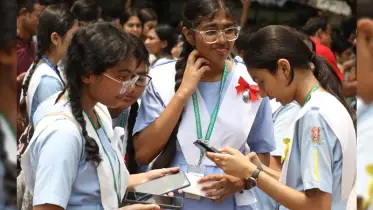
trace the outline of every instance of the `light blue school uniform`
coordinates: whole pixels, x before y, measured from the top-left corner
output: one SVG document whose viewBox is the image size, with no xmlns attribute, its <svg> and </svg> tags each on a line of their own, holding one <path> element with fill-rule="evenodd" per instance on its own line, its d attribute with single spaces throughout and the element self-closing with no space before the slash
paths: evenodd
<svg viewBox="0 0 373 210">
<path fill-rule="evenodd" d="M 322 116 L 316 108 L 313 108 L 300 119 L 296 124 L 296 130 L 293 141 L 292 150 L 290 154 L 288 168 L 286 185 L 298 191 L 304 192 L 304 191 L 316 188 L 332 195 L 332 210 L 339 210 L 346 209 L 347 201 L 341 200 L 342 161 L 342 152 L 341 145 L 338 139 Z M 320 137 L 319 143 L 313 142 L 312 135 L 312 128 L 319 127 L 320 129 Z M 318 167 L 315 169 L 314 151 L 318 151 Z M 318 181 L 315 181 L 314 175 L 316 170 L 318 170 Z M 280 206 L 282 210 L 287 208 Z"/>
<path fill-rule="evenodd" d="M 78 133 L 75 124 L 61 116 L 61 119 L 54 122 L 45 129 L 36 140 L 29 145 L 31 157 L 31 167 L 35 169 L 33 176 L 32 183 L 25 183 L 29 188 L 33 190 L 33 206 L 48 203 L 60 206 L 67 210 L 104 210 L 101 204 L 100 189 L 97 171 L 95 164 L 86 160 L 87 156 L 84 149 L 85 141 Z M 104 147 L 108 152 L 113 163 L 116 163 L 115 158 L 115 154 L 111 146 L 109 141 L 101 128 L 97 130 L 100 139 Z M 51 112 L 61 112 L 68 103 L 65 101 L 61 101 L 52 107 Z M 44 112 L 39 112 L 38 119 L 48 114 Z M 49 100 L 54 102 L 53 98 Z"/>
<path fill-rule="evenodd" d="M 357 194 L 365 199 L 368 193 L 368 184 L 370 183 L 371 179 L 366 171 L 366 167 L 371 164 L 373 164 L 373 157 L 372 153 L 373 149 L 373 104 L 368 105 L 363 105 L 359 108 L 357 113 L 358 117 L 357 136 L 357 179 L 356 185 L 357 189 Z M 370 204 L 373 205 L 373 203 Z"/>
<path fill-rule="evenodd" d="M 270 156 L 277 156 L 281 157 L 284 152 L 284 147 L 283 138 L 292 138 L 294 133 L 289 131 L 288 127 L 295 119 L 301 108 L 295 101 L 284 106 L 280 106 L 277 110 L 273 112 L 274 133 L 275 137 L 276 145 L 276 150 L 272 151 Z M 254 188 L 254 192 L 256 197 L 258 201 L 259 209 L 262 210 L 274 210 L 276 207 L 276 202 L 264 192 L 258 188 Z"/>
<path fill-rule="evenodd" d="M 259 108 L 254 122 L 248 137 L 247 142 L 251 150 L 257 153 L 269 153 L 275 149 L 275 144 L 273 130 L 272 113 L 269 100 L 268 98 L 264 98 L 262 103 Z M 156 120 L 165 108 L 165 104 L 162 100 L 159 94 L 155 90 L 151 82 L 147 87 L 142 97 L 142 101 L 134 129 L 133 134 L 136 134 L 148 126 L 155 120 Z M 193 209 L 204 210 L 216 210 L 220 209 L 229 210 L 247 210 L 258 209 L 255 204 L 250 206 L 238 207 L 236 205 L 234 196 L 231 196 L 220 204 L 213 204 L 210 199 L 201 198 L 200 200 L 184 199 L 182 210 L 189 210 Z M 220 82 L 200 82 L 198 88 L 210 114 L 212 113 L 219 95 L 220 87 Z M 180 167 L 183 171 L 187 172 L 187 165 L 181 149 L 179 147 L 171 166 Z M 217 167 L 213 166 L 206 166 L 205 175 L 218 174 L 223 174 L 223 171 Z M 227 76 L 226 84 L 231 83 L 234 69 Z M 226 92 L 229 85 L 225 85 L 223 92 L 223 97 Z"/>
</svg>

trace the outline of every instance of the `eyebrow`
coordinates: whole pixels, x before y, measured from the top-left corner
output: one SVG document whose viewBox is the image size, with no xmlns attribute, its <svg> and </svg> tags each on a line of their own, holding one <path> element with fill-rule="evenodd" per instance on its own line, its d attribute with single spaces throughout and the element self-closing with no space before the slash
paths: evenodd
<svg viewBox="0 0 373 210">
<path fill-rule="evenodd" d="M 119 69 L 119 71 L 120 73 L 125 72 L 134 72 L 128 69 Z"/>
<path fill-rule="evenodd" d="M 214 27 L 223 26 L 223 28 L 225 27 L 232 26 L 235 24 L 232 22 L 225 23 L 221 24 L 217 24 L 217 23 L 212 22 L 210 23 L 209 23 L 201 27 L 202 28 Z"/>
</svg>

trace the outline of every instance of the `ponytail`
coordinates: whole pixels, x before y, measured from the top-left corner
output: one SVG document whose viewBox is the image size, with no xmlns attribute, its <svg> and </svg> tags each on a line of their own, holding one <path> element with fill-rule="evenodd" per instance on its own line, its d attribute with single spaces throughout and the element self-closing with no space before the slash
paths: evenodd
<svg viewBox="0 0 373 210">
<path fill-rule="evenodd" d="M 157 158 L 154 162 L 152 166 L 152 169 L 158 169 L 168 167 L 172 162 L 174 158 L 176 153 L 177 143 L 177 136 L 180 123 L 182 119 L 182 113 L 174 129 L 171 134 L 169 139 L 164 148 L 162 152 Z M 187 62 L 189 55 L 194 49 L 192 45 L 190 45 L 186 40 L 183 45 L 183 50 L 181 54 L 181 58 L 176 62 L 175 67 L 176 71 L 175 80 L 175 85 L 174 89 L 176 93 L 177 92 L 181 84 L 185 70 Z"/>
<path fill-rule="evenodd" d="M 334 69 L 323 57 L 313 54 L 311 59 L 312 63 L 316 66 L 313 72 L 314 75 L 317 79 L 322 87 L 327 91 L 338 99 L 347 110 L 349 113 L 352 119 L 355 121 L 356 116 L 352 109 L 348 104 L 345 99 L 342 93 L 342 83 Z"/>
<path fill-rule="evenodd" d="M 137 116 L 139 107 L 139 105 L 136 101 L 131 107 L 128 119 L 127 128 L 128 133 L 127 134 L 127 145 L 126 152 L 128 159 L 127 164 L 127 168 L 130 174 L 135 174 L 139 173 L 139 170 L 138 165 L 135 159 L 135 151 L 133 143 L 133 137 L 132 135 Z"/>
</svg>

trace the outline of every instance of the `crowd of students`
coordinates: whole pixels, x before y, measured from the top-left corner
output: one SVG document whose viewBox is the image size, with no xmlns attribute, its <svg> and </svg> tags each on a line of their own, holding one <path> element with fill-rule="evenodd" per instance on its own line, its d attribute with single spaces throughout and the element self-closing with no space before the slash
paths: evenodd
<svg viewBox="0 0 373 210">
<path fill-rule="evenodd" d="M 183 197 L 183 209 L 265 210 L 282 209 L 356 209 L 369 210 L 373 202 L 371 143 L 372 86 L 373 26 L 372 6 L 368 0 L 358 0 L 358 6 L 364 8 L 359 15 L 356 40 L 331 40 L 331 26 L 325 18 L 313 17 L 301 30 L 279 25 L 266 26 L 252 32 L 245 28 L 245 17 L 238 23 L 223 0 L 187 0 L 182 13 L 182 23 L 179 31 L 167 24 L 158 24 L 157 15 L 152 9 L 125 8 L 121 13 L 110 13 L 105 6 L 94 0 L 77 0 L 70 5 L 56 0 L 21 1 L 1 1 L 0 16 L 4 23 L 0 27 L 1 136 L 0 189 L 4 184 L 6 191 L 0 193 L 0 209 L 41 210 L 115 209 L 128 210 L 161 209 L 156 205 L 130 204 L 123 202 L 125 194 L 137 185 L 181 170 L 198 180 L 205 195 L 196 195 L 191 192 L 174 192 L 167 196 Z M 204 153 L 192 143 L 198 139 L 219 150 L 223 153 Z M 5 11 L 17 13 L 17 29 Z M 356 72 L 359 72 L 359 101 L 353 99 L 356 94 Z M 247 16 L 250 1 L 243 2 L 243 16 Z M 5 153 L 13 149 L 18 140 L 17 157 Z M 12 94 L 19 96 L 13 105 L 10 99 Z M 17 84 L 9 79 L 17 77 Z M 11 170 L 17 161 L 17 170 Z M 356 69 L 355 54 L 359 63 Z M 356 105 L 358 118 L 356 127 Z"/>
</svg>

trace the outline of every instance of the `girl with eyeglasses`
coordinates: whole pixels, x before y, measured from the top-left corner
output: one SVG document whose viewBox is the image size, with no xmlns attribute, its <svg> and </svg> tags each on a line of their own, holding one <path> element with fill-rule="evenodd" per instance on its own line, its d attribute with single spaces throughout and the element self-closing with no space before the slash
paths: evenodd
<svg viewBox="0 0 373 210">
<path fill-rule="evenodd" d="M 288 125 L 289 131 L 293 131 L 294 135 L 285 142 L 281 173 L 265 166 L 255 153 L 250 153 L 246 156 L 233 148 L 224 148 L 220 150 L 221 154 L 207 153 L 207 156 L 228 174 L 244 179 L 253 186 L 257 187 L 277 202 L 277 209 L 304 209 L 331 210 L 348 209 L 347 205 L 356 177 L 356 134 L 352 118 L 353 113 L 341 93 L 341 84 L 337 75 L 323 58 L 316 55 L 303 41 L 298 34 L 287 27 L 276 25 L 272 25 L 263 28 L 251 36 L 244 58 L 245 63 L 250 73 L 258 84 L 263 95 L 273 97 L 283 105 L 296 101 L 301 107 L 294 121 Z"/>
<path fill-rule="evenodd" d="M 129 175 L 118 147 L 118 140 L 115 136 L 112 126 L 112 120 L 107 107 L 115 108 L 122 107 L 135 84 L 146 86 L 147 81 L 141 81 L 140 73 L 134 73 L 139 61 L 136 57 L 139 40 L 134 42 L 133 37 L 123 32 L 110 23 L 95 23 L 79 30 L 73 36 L 67 52 L 66 63 L 66 90 L 56 94 L 53 108 L 37 123 L 34 134 L 22 158 L 21 164 L 25 175 L 25 182 L 33 197 L 33 209 L 39 210 L 64 209 L 84 210 L 97 209 L 110 210 L 114 209 L 127 210 L 148 210 L 159 209 L 158 205 L 135 205 L 123 206 L 123 199 L 127 190 L 131 190 L 135 185 L 163 176 L 168 173 L 176 173 L 179 168 L 162 169 L 134 175 Z"/>
<path fill-rule="evenodd" d="M 181 60 L 160 65 L 157 69 L 151 69 L 152 81 L 147 87 L 142 97 L 142 102 L 134 130 L 134 144 L 136 159 L 140 164 L 148 165 L 151 169 L 172 166 L 177 166 L 186 172 L 192 184 L 190 188 L 185 189 L 183 209 L 222 209 L 226 210 L 243 209 L 255 209 L 255 198 L 251 190 L 246 190 L 243 179 L 237 178 L 227 175 L 204 156 L 200 149 L 193 144 L 198 139 L 215 148 L 220 148 L 228 145 L 244 152 L 254 151 L 260 154 L 263 161 L 269 163 L 269 153 L 274 150 L 274 140 L 272 114 L 268 98 L 261 100 L 256 86 L 243 64 L 231 61 L 228 57 L 239 34 L 240 29 L 235 23 L 229 11 L 222 0 L 188 0 L 185 6 L 183 14 L 183 21 L 184 25 L 182 30 L 185 40 Z"/>
</svg>

